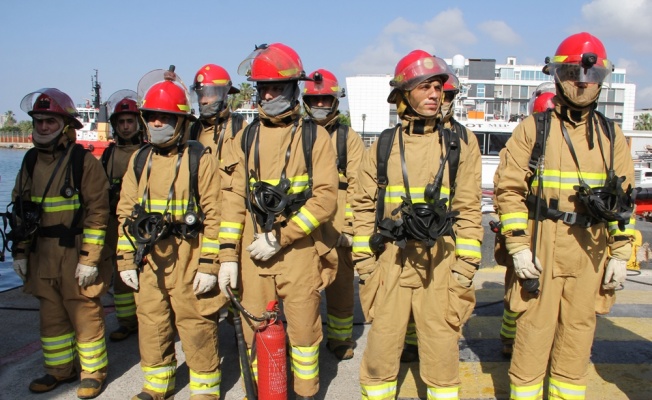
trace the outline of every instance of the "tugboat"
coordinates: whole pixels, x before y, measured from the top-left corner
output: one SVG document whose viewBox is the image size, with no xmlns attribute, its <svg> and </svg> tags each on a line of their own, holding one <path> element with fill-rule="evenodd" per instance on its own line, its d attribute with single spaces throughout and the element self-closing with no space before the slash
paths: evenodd
<svg viewBox="0 0 652 400">
<path fill-rule="evenodd" d="M 78 105 L 76 108 L 79 115 L 78 119 L 82 122 L 83 127 L 77 130 L 77 135 L 76 142 L 88 149 L 95 157 L 99 158 L 102 154 L 104 149 L 108 147 L 112 140 L 109 134 L 109 125 L 107 119 L 107 114 L 103 104 L 101 104 L 101 95 L 100 97 L 101 86 L 98 81 L 98 70 L 96 69 L 94 74 L 91 78 L 93 97 L 92 103 L 88 99 L 84 105 Z"/>
</svg>

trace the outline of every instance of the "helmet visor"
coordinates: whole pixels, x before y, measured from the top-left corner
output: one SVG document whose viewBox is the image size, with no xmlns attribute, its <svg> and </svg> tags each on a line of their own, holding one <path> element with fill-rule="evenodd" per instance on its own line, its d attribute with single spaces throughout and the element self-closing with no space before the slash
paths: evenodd
<svg viewBox="0 0 652 400">
<path fill-rule="evenodd" d="M 107 109 L 110 114 L 109 119 L 115 112 L 116 105 L 126 99 L 132 100 L 138 102 L 137 92 L 127 89 L 122 89 L 112 94 L 107 101 Z"/>
<path fill-rule="evenodd" d="M 148 90 L 155 84 L 161 82 L 165 80 L 169 80 L 179 85 L 188 93 L 188 89 L 180 77 L 175 73 L 168 70 L 161 69 L 157 69 L 149 72 L 142 77 L 139 81 L 137 88 L 138 103 L 141 104 L 144 97 Z"/>
<path fill-rule="evenodd" d="M 596 65 L 586 68 L 579 64 L 559 63 L 551 63 L 549 69 L 551 75 L 554 76 L 556 81 L 561 82 L 569 81 L 574 82 L 594 83 L 603 84 L 601 83 L 609 84 L 611 76 L 612 66 L 610 62 L 604 59 L 605 67 Z"/>
<path fill-rule="evenodd" d="M 226 86 L 204 85 L 198 84 L 200 85 L 193 85 L 193 90 L 190 95 L 192 103 L 199 104 L 207 104 L 220 101 L 222 102 L 226 102 L 230 87 L 231 86 Z"/>
<path fill-rule="evenodd" d="M 448 67 L 444 60 L 437 57 L 425 57 L 417 60 L 402 70 L 399 74 L 394 77 L 390 83 L 390 85 L 400 90 L 407 91 L 414 89 L 419 84 L 434 77 L 440 77 L 442 84 L 448 80 Z"/>
<path fill-rule="evenodd" d="M 239 75 L 248 77 L 249 80 L 257 81 L 272 80 L 280 81 L 285 80 L 301 80 L 305 79 L 300 61 L 295 59 L 289 54 L 278 47 L 270 46 L 264 44 L 259 46 L 239 64 L 237 72 Z"/>
</svg>

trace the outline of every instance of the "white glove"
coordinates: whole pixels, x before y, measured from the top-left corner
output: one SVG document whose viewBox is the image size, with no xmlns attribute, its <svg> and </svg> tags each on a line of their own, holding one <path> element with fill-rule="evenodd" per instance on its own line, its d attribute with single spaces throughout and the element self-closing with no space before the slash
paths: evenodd
<svg viewBox="0 0 652 400">
<path fill-rule="evenodd" d="M 16 274 L 20 277 L 24 284 L 26 282 L 27 266 L 27 259 L 19 259 L 13 261 L 13 268 Z"/>
<path fill-rule="evenodd" d="M 139 286 L 139 282 L 137 270 L 123 270 L 125 271 L 120 271 L 120 277 L 125 284 L 126 285 L 131 288 L 135 290 L 138 290 Z"/>
<path fill-rule="evenodd" d="M 98 268 L 93 266 L 83 265 L 85 264 L 78 263 L 76 269 L 75 278 L 78 278 L 78 283 L 80 287 L 84 288 L 88 286 L 94 282 L 98 275 Z"/>
<path fill-rule="evenodd" d="M 336 243 L 336 247 L 352 247 L 353 243 L 353 238 L 350 234 L 346 233 L 342 233 L 338 239 Z"/>
<path fill-rule="evenodd" d="M 227 286 L 229 286 L 233 289 L 237 288 L 238 270 L 238 262 L 221 262 L 218 278 L 220 291 L 228 298 L 230 298 L 227 291 Z"/>
<path fill-rule="evenodd" d="M 514 264 L 515 271 L 518 277 L 522 279 L 535 279 L 539 277 L 542 269 L 539 259 L 537 257 L 535 264 L 532 263 L 532 254 L 531 249 L 527 248 L 517 252 L 512 255 Z"/>
<path fill-rule="evenodd" d="M 195 295 L 199 295 L 207 292 L 214 288 L 217 282 L 217 276 L 210 274 L 201 272 L 197 272 L 194 280 L 193 287 Z"/>
<path fill-rule="evenodd" d="M 627 274 L 626 265 L 627 267 L 627 261 L 611 257 L 606 265 L 605 272 L 603 282 L 603 289 L 608 290 L 616 289 L 621 286 L 625 282 Z"/>
<path fill-rule="evenodd" d="M 281 247 L 276 240 L 275 236 L 269 232 L 255 236 L 255 240 L 245 249 L 250 252 L 250 257 L 257 260 L 267 261 L 273 256 L 280 251 Z"/>
</svg>

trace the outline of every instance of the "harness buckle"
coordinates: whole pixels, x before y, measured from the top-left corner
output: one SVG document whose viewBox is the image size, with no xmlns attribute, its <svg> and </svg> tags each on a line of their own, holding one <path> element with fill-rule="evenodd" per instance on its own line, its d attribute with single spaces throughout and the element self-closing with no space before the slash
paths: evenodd
<svg viewBox="0 0 652 400">
<path fill-rule="evenodd" d="M 564 223 L 568 225 L 574 225 L 577 221 L 577 213 L 573 212 L 565 212 L 561 218 L 563 222 Z"/>
</svg>

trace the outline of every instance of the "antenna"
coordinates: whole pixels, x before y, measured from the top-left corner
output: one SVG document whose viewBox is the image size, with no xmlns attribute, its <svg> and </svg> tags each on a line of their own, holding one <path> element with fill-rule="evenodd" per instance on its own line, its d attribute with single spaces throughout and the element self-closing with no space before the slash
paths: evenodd
<svg viewBox="0 0 652 400">
<path fill-rule="evenodd" d="M 101 108 L 100 107 L 101 101 L 100 89 L 101 91 L 101 86 L 98 81 L 98 69 L 94 69 L 95 73 L 92 77 L 92 81 L 93 99 L 93 107 L 97 109 Z"/>
</svg>

